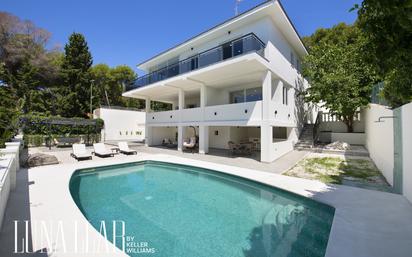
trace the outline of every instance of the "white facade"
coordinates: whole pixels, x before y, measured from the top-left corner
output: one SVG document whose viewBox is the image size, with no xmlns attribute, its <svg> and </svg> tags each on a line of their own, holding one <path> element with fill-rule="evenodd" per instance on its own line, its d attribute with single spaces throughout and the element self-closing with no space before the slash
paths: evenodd
<svg viewBox="0 0 412 257">
<path fill-rule="evenodd" d="M 178 150 L 182 150 L 183 141 L 188 137 L 194 136 L 186 128 L 193 126 L 199 139 L 199 153 L 207 153 L 210 148 L 228 148 L 228 141 L 238 142 L 248 140 L 259 142 L 261 162 L 270 162 L 293 149 L 293 145 L 297 142 L 300 130 L 307 118 L 306 106 L 297 94 L 309 85 L 300 74 L 300 61 L 307 52 L 299 37 L 278 1 L 268 1 L 245 13 L 221 24 L 139 65 L 148 75 L 137 80 L 135 88 L 126 92 L 123 96 L 145 99 L 147 103 L 146 110 L 146 145 L 160 145 L 165 138 L 176 142 Z M 172 111 L 151 112 L 150 101 L 159 101 L 172 104 Z"/>
<path fill-rule="evenodd" d="M 104 127 L 101 132 L 102 141 L 119 141 L 123 140 L 128 141 L 143 141 L 145 138 L 145 133 L 146 113 L 141 111 L 122 109 L 99 108 L 99 109 L 94 110 L 94 118 L 101 118 L 104 122 Z"/>
</svg>

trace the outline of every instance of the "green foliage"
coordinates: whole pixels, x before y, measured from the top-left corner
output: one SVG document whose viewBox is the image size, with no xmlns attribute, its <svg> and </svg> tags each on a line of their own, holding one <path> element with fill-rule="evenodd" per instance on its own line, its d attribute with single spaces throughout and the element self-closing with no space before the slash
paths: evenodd
<svg viewBox="0 0 412 257">
<path fill-rule="evenodd" d="M 109 106 L 122 106 L 140 108 L 144 108 L 144 102 L 140 100 L 129 98 L 122 97 L 123 89 L 124 85 L 127 85 L 133 83 L 137 77 L 135 73 L 130 67 L 122 65 L 112 68 L 105 64 L 97 64 L 91 68 L 91 76 L 94 82 L 93 85 L 93 107 L 97 108 L 103 105 Z"/>
<path fill-rule="evenodd" d="M 10 87 L 4 85 L 0 85 L 0 97 L 1 101 L 0 110 L 0 148 L 3 147 L 5 142 L 9 141 L 11 137 L 15 134 L 17 130 L 17 126 L 16 122 L 19 113 L 16 108 L 16 99 L 14 98 Z"/>
<path fill-rule="evenodd" d="M 373 66 L 368 62 L 366 56 L 368 52 L 365 39 L 359 28 L 355 25 L 350 26 L 342 23 L 328 29 L 319 29 L 311 36 L 304 39 L 309 48 L 309 55 L 304 59 L 303 72 L 305 77 L 309 79 L 311 86 L 305 93 L 305 100 L 309 102 L 317 103 L 329 109 L 332 114 L 340 116 L 347 126 L 349 132 L 353 132 L 353 122 L 356 111 L 361 107 L 366 106 L 370 100 L 371 89 L 373 85 L 378 78 Z"/>
<path fill-rule="evenodd" d="M 359 27 L 364 31 L 368 41 L 368 52 L 370 55 L 370 61 L 377 67 L 385 82 L 384 96 L 394 108 L 412 101 L 412 18 L 412 0 L 364 0 L 360 6 L 355 6 L 358 10 Z"/>
<path fill-rule="evenodd" d="M 79 33 L 74 33 L 69 37 L 69 41 L 65 47 L 65 53 L 62 65 L 61 72 L 63 84 L 61 91 L 64 95 L 64 99 L 60 99 L 59 106 L 62 113 L 66 114 L 67 117 L 86 117 L 90 111 L 89 102 L 91 80 L 90 69 L 92 65 L 92 57 L 87 45 L 87 43 L 83 35 Z"/>
</svg>

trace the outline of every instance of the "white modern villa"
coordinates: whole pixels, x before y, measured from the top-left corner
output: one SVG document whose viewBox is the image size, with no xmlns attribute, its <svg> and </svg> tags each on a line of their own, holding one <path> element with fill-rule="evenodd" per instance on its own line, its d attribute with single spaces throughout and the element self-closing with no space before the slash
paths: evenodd
<svg viewBox="0 0 412 257">
<path fill-rule="evenodd" d="M 301 59 L 308 53 L 298 34 L 279 1 L 267 1 L 188 40 L 139 64 L 138 68 L 148 73 L 138 78 L 134 85 L 128 87 L 123 96 L 146 100 L 146 145 L 151 146 L 161 145 L 166 139 L 176 143 L 178 151 L 184 150 L 184 140 L 198 136 L 198 153 L 208 153 L 209 148 L 229 149 L 229 143 L 251 143 L 253 150 L 260 151 L 260 161 L 270 162 L 291 151 L 307 118 L 307 108 L 297 96 L 298 92 L 309 85 L 300 75 Z M 150 109 L 152 100 L 171 104 L 172 110 L 168 111 L 154 112 Z"/>
</svg>

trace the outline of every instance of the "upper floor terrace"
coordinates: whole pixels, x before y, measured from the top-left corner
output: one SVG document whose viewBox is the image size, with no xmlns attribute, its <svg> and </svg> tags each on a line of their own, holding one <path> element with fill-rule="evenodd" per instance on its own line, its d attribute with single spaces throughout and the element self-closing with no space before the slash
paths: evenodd
<svg viewBox="0 0 412 257">
<path fill-rule="evenodd" d="M 209 66 L 226 60 L 248 54 L 249 53 L 256 53 L 261 56 L 264 57 L 265 44 L 253 32 L 246 35 L 229 41 L 216 47 L 207 50 L 178 62 L 168 65 L 165 67 L 138 78 L 134 84 L 127 86 L 127 91 L 139 88 L 177 76 Z"/>
</svg>

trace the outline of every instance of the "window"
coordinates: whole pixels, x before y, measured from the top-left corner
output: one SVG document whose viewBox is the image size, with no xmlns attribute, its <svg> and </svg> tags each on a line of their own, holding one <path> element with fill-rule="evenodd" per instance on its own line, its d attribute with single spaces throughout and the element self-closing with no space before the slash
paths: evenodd
<svg viewBox="0 0 412 257">
<path fill-rule="evenodd" d="M 246 102 L 258 101 L 262 100 L 262 89 L 261 87 L 257 87 L 257 88 L 246 89 Z"/>
<path fill-rule="evenodd" d="M 292 67 L 295 67 L 295 59 L 294 54 L 292 51 L 290 54 L 290 62 Z"/>
<path fill-rule="evenodd" d="M 284 86 L 283 89 L 283 103 L 284 105 L 288 105 L 288 91 L 287 87 Z"/>
<path fill-rule="evenodd" d="M 244 90 L 240 90 L 238 91 L 230 92 L 230 101 L 231 105 L 233 103 L 241 103 L 245 101 L 244 96 Z"/>
<path fill-rule="evenodd" d="M 296 62 L 297 70 L 300 74 L 301 72 L 301 63 L 299 59 L 297 57 Z"/>
<path fill-rule="evenodd" d="M 243 39 L 239 40 L 233 43 L 233 55 L 235 56 L 239 55 L 243 53 L 243 40 L 241 40 Z"/>
<path fill-rule="evenodd" d="M 230 92 L 230 102 L 231 104 L 236 103 L 249 102 L 258 101 L 262 100 L 262 89 L 261 87 L 257 87 L 255 88 L 243 89 L 241 90 Z"/>
</svg>

